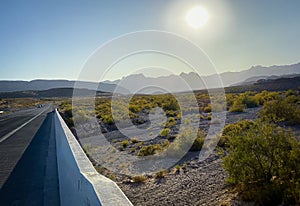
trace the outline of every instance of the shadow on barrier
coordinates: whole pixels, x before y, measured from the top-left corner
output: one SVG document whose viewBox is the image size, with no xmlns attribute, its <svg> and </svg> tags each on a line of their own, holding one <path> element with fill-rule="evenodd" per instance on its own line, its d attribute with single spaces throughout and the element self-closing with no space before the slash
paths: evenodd
<svg viewBox="0 0 300 206">
<path fill-rule="evenodd" d="M 57 151 L 57 157 L 59 180 L 60 195 L 61 205 L 100 205 L 107 206 L 105 205 L 119 206 L 131 206 L 132 204 L 121 190 L 116 183 L 100 174 L 96 171 L 92 164 L 87 157 L 76 139 L 56 110 L 54 118 L 55 124 L 55 131 Z"/>
</svg>

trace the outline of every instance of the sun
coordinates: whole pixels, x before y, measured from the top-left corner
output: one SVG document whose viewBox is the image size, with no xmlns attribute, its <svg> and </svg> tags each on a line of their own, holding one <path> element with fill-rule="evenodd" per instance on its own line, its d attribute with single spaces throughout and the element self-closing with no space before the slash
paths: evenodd
<svg viewBox="0 0 300 206">
<path fill-rule="evenodd" d="M 186 16 L 186 20 L 188 24 L 189 25 L 195 29 L 197 29 L 204 26 L 208 21 L 209 17 L 208 13 L 206 9 L 200 6 L 197 6 L 192 8 L 187 12 Z"/>
</svg>

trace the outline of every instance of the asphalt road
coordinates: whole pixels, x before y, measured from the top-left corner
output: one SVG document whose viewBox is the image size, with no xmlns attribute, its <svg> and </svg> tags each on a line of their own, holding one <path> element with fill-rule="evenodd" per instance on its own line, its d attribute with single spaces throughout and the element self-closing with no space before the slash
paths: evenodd
<svg viewBox="0 0 300 206">
<path fill-rule="evenodd" d="M 37 108 L 20 111 L 7 115 L 0 116 L 0 201 L 0 205 L 59 205 L 59 196 L 57 170 L 55 141 L 53 123 L 52 105 L 47 105 L 42 108 Z"/>
<path fill-rule="evenodd" d="M 14 112 L 6 115 L 7 114 L 1 114 L 0 117 L 0 141 L 2 140 L 5 135 L 17 128 L 31 119 L 40 113 L 44 111 L 49 111 L 49 107 L 51 107 L 49 104 L 48 106 L 41 108 L 36 108 L 26 109 Z"/>
</svg>

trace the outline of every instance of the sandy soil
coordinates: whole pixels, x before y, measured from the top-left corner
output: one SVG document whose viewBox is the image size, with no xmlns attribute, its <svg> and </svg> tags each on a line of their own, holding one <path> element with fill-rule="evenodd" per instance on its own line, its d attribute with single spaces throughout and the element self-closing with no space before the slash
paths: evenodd
<svg viewBox="0 0 300 206">
<path fill-rule="evenodd" d="M 154 177 L 149 177 L 147 181 L 143 183 L 134 183 L 127 178 L 123 178 L 117 175 L 116 179 L 117 183 L 134 205 L 141 205 L 145 206 L 150 205 L 204 205 L 242 205 L 237 201 L 232 201 L 234 198 L 234 194 L 228 191 L 231 189 L 226 184 L 226 173 L 222 166 L 222 157 L 225 154 L 219 154 L 216 150 L 212 155 L 204 161 L 200 161 L 197 159 L 199 152 L 189 152 L 181 162 L 187 162 L 187 167 L 176 172 L 174 167 L 164 178 L 157 179 Z M 255 114 L 261 109 L 259 108 L 246 109 L 248 110 L 244 113 L 227 113 L 226 124 L 234 123 L 242 119 L 256 119 L 257 115 Z M 86 138 L 81 139 L 81 143 L 94 145 L 96 138 Z M 107 132 L 108 137 L 111 136 L 115 139 L 118 132 Z M 97 162 L 96 154 L 94 157 Z"/>
</svg>

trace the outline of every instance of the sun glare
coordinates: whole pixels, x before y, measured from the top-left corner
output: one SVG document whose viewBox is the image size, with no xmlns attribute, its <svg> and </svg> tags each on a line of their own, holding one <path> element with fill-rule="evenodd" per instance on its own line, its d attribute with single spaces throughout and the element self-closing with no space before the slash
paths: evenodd
<svg viewBox="0 0 300 206">
<path fill-rule="evenodd" d="M 195 29 L 197 29 L 205 25 L 207 22 L 209 18 L 209 16 L 207 10 L 205 8 L 198 6 L 196 7 L 194 7 L 187 12 L 186 16 L 186 20 L 189 25 Z"/>
</svg>

